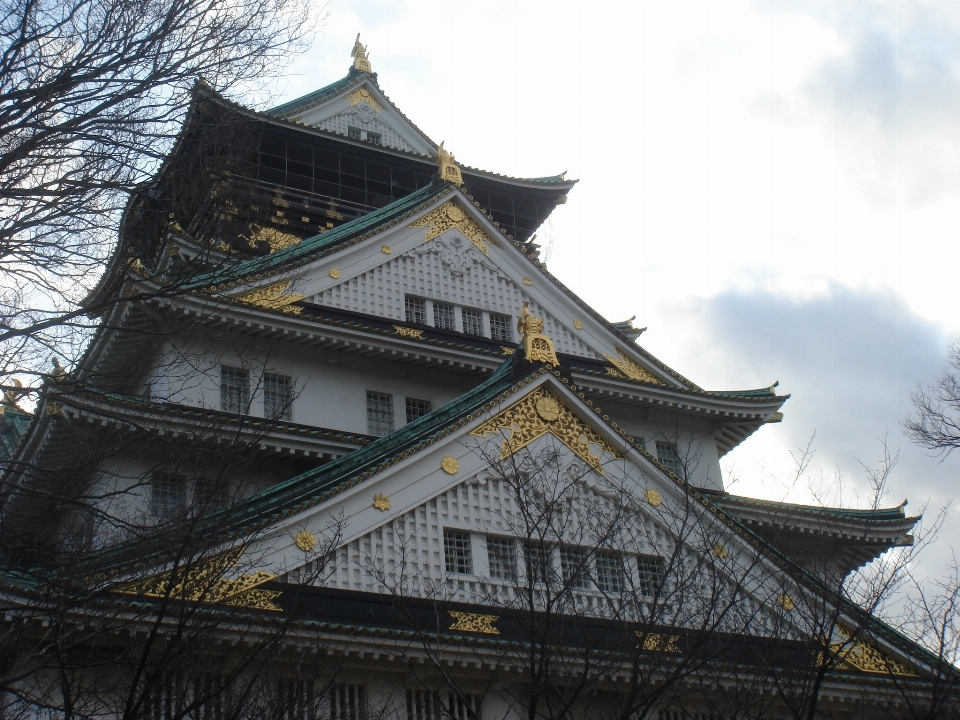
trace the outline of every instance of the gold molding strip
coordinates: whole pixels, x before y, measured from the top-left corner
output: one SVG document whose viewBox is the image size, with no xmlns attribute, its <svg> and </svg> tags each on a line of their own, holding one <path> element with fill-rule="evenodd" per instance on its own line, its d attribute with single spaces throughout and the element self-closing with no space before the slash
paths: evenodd
<svg viewBox="0 0 960 720">
<path fill-rule="evenodd" d="M 449 615 L 454 619 L 454 623 L 448 628 L 451 630 L 489 634 L 500 634 L 500 631 L 492 625 L 499 619 L 499 616 L 468 613 L 453 611 L 448 611 Z"/>
<path fill-rule="evenodd" d="M 603 476 L 602 457 L 593 453 L 591 446 L 597 446 L 603 452 L 618 460 L 622 455 L 568 408 L 550 390 L 541 387 L 473 430 L 470 434 L 482 438 L 496 434 L 503 438 L 499 460 L 506 459 L 545 434 L 550 433 Z"/>
<path fill-rule="evenodd" d="M 302 308 L 288 308 L 289 305 L 305 298 L 305 295 L 291 293 L 285 294 L 293 282 L 290 279 L 268 286 L 259 288 L 237 296 L 240 301 L 275 310 L 283 309 L 298 314 L 302 313 Z"/>
<path fill-rule="evenodd" d="M 362 102 L 366 102 L 376 113 L 381 113 L 382 107 L 369 91 L 367 88 L 360 88 L 354 92 L 349 96 L 350 102 L 350 108 Z"/>
<path fill-rule="evenodd" d="M 641 642 L 637 649 L 642 648 L 643 650 L 659 652 L 680 653 L 681 651 L 677 644 L 679 639 L 679 635 L 669 635 L 654 633 L 648 633 L 641 631 L 634 631 Z"/>
<path fill-rule="evenodd" d="M 651 383 L 662 384 L 662 382 L 657 378 L 626 355 L 620 348 L 615 348 L 616 356 L 605 354 L 603 356 L 629 378 Z M 608 374 L 614 375 L 608 370 Z"/>
<path fill-rule="evenodd" d="M 428 227 L 424 242 L 428 242 L 450 229 L 455 228 L 465 235 L 484 255 L 489 256 L 488 244 L 499 248 L 497 241 L 483 230 L 483 228 L 470 218 L 454 201 L 450 200 L 418 220 L 412 223 L 410 227 L 417 228 Z"/>
<path fill-rule="evenodd" d="M 903 664 L 889 657 L 872 645 L 863 640 L 856 639 L 851 642 L 852 632 L 839 625 L 835 627 L 843 640 L 829 643 L 829 649 L 837 658 L 838 662 L 836 666 L 839 669 L 851 669 L 871 673 L 909 677 L 918 677 L 918 674 Z M 820 662 L 825 661 L 821 654 Z"/>
<path fill-rule="evenodd" d="M 410 328 L 402 326 L 394 325 L 394 329 L 397 335 L 404 337 L 408 337 L 423 340 L 423 330 Z"/>
</svg>

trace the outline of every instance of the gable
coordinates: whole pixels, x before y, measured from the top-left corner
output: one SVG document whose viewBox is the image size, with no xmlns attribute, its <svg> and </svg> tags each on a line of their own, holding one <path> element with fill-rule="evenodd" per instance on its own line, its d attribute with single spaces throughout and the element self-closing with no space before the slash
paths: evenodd
<svg viewBox="0 0 960 720">
<path fill-rule="evenodd" d="M 437 146 L 399 112 L 370 78 L 366 77 L 360 84 L 350 86 L 316 106 L 297 110 L 285 115 L 286 119 L 347 137 L 351 137 L 350 129 L 355 127 L 362 135 L 353 139 L 419 155 L 433 157 Z M 376 133 L 379 137 L 374 140 L 368 133 Z"/>
</svg>

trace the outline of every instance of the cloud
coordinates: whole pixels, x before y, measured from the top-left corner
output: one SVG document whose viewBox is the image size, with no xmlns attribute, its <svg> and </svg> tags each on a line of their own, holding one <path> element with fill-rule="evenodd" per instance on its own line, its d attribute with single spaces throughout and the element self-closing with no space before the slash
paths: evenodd
<svg viewBox="0 0 960 720">
<path fill-rule="evenodd" d="M 823 293 L 802 300 L 767 290 L 733 290 L 673 308 L 671 322 L 683 323 L 685 334 L 697 333 L 697 347 L 687 347 L 672 358 L 683 371 L 685 355 L 706 370 L 701 384 L 723 389 L 764 386 L 776 377 L 782 382 L 777 390 L 793 395 L 784 407 L 785 421 L 779 425 L 764 428 L 725 458 L 725 468 L 742 478 L 735 492 L 808 503 L 812 498 L 804 482 L 786 497 L 783 485 L 772 480 L 773 475 L 784 481 L 790 470 L 789 451 L 803 447 L 815 433 L 815 454 L 810 476 L 831 479 L 838 471 L 843 477 L 847 492 L 839 499 L 845 504 L 863 503 L 869 494 L 862 465 L 875 466 L 882 456 L 882 439 L 887 437 L 892 452 L 900 451 L 900 462 L 893 475 L 885 505 L 890 506 L 908 498 L 911 513 L 928 504 L 928 520 L 956 494 L 960 455 L 941 462 L 908 443 L 899 424 L 911 412 L 910 393 L 919 383 L 932 383 L 945 365 L 948 340 L 940 326 L 914 314 L 901 297 L 886 289 L 857 289 L 834 284 Z M 960 536 L 960 518 L 954 517 L 943 531 L 946 540 Z M 945 549 L 932 554 L 927 564 L 935 573 L 945 560 Z"/>
</svg>

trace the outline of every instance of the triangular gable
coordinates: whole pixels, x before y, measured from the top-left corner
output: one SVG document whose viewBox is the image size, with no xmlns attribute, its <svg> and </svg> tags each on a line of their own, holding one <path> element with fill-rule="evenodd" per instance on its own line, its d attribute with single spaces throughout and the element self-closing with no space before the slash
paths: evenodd
<svg viewBox="0 0 960 720">
<path fill-rule="evenodd" d="M 358 74 L 353 82 L 340 81 L 322 90 L 274 109 L 269 114 L 291 121 L 337 134 L 346 137 L 352 137 L 351 129 L 361 134 L 353 139 L 423 156 L 433 157 L 438 146 L 403 115 L 381 90 L 372 74 Z"/>
<path fill-rule="evenodd" d="M 405 296 L 411 295 L 507 315 L 514 324 L 525 302 L 538 317 L 544 317 L 545 330 L 561 353 L 610 362 L 610 374 L 675 387 L 693 386 L 669 373 L 581 303 L 511 242 L 462 190 L 448 186 L 448 194 L 435 193 L 398 221 L 364 233 L 361 242 L 340 244 L 320 258 L 308 262 L 307 245 L 285 249 L 282 253 L 302 256 L 295 274 L 290 263 L 275 263 L 275 273 L 282 269 L 289 280 L 279 281 L 276 275 L 236 291 L 236 297 L 263 301 L 268 287 L 280 295 L 265 300 L 278 305 L 303 300 L 325 306 L 379 316 L 401 325 L 406 325 Z M 360 232 L 362 217 L 354 233 Z M 279 290 L 281 282 L 292 282 Z M 338 231 L 346 237 L 343 225 Z"/>
</svg>

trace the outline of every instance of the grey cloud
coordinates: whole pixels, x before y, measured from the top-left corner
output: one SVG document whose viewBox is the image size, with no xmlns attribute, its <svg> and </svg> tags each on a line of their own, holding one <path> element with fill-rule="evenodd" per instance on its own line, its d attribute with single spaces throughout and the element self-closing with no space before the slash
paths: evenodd
<svg viewBox="0 0 960 720">
<path fill-rule="evenodd" d="M 911 412 L 910 392 L 919 383 L 932 382 L 945 365 L 948 339 L 940 328 L 912 312 L 900 297 L 890 291 L 860 290 L 834 285 L 827 294 L 801 301 L 762 291 L 752 292 L 732 291 L 685 306 L 675 317 L 699 323 L 715 362 L 725 368 L 710 380 L 728 388 L 760 383 L 779 376 L 781 391 L 793 394 L 784 409 L 785 421 L 778 427 L 763 428 L 762 433 L 779 432 L 790 448 L 801 448 L 816 431 L 814 466 L 829 476 L 837 469 L 863 492 L 863 471 L 858 462 L 873 466 L 881 455 L 880 440 L 887 434 L 892 450 L 900 449 L 900 464 L 895 471 L 887 504 L 895 504 L 907 497 L 914 512 L 929 501 L 929 516 L 956 494 L 960 455 L 941 463 L 909 444 L 901 432 L 900 421 Z M 959 536 L 960 520 L 956 512 L 944 534 Z M 946 560 L 935 553 L 931 567 Z M 740 466 L 741 475 L 750 470 Z"/>
</svg>

